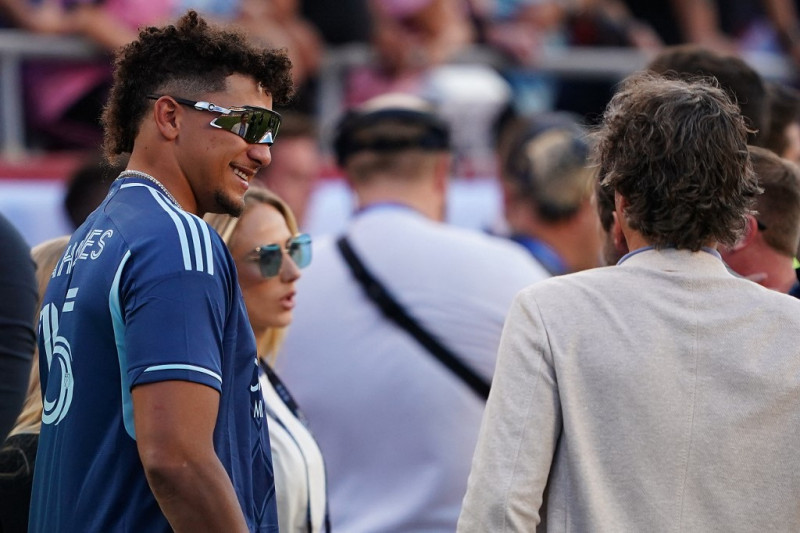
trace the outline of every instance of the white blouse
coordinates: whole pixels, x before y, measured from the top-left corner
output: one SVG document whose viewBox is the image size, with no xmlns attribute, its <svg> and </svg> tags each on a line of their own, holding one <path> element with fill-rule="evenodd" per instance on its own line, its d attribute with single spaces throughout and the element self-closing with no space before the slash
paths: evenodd
<svg viewBox="0 0 800 533">
<path fill-rule="evenodd" d="M 328 531 L 326 478 L 323 457 L 317 444 L 301 417 L 288 392 L 271 369 L 262 363 L 259 376 L 262 393 L 265 401 L 273 463 L 279 525 L 281 533 L 303 532 L 307 533 Z"/>
</svg>

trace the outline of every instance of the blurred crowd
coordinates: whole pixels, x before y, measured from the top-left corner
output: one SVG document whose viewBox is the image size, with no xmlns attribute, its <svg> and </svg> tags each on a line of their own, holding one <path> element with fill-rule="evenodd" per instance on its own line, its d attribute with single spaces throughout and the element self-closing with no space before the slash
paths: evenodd
<svg viewBox="0 0 800 533">
<path fill-rule="evenodd" d="M 331 155 L 332 126 L 345 110 L 387 92 L 413 93 L 433 102 L 453 130 L 454 177 L 498 177 L 498 154 L 509 125 L 553 111 L 570 113 L 583 125 L 596 125 L 619 80 L 613 77 L 557 76 L 536 70 L 542 59 L 574 47 L 625 47 L 643 52 L 642 64 L 669 45 L 692 44 L 723 55 L 743 57 L 755 52 L 782 58 L 789 67 L 787 77 L 771 81 L 774 106 L 785 107 L 773 116 L 777 122 L 794 123 L 794 66 L 800 62 L 800 22 L 796 0 L 656 0 L 349 0 L 332 4 L 319 0 L 157 0 L 40 0 L 0 0 L 0 26 L 15 27 L 41 34 L 79 35 L 96 44 L 101 53 L 94 60 L 30 59 L 23 64 L 26 144 L 34 152 L 64 150 L 86 153 L 87 165 L 77 171 L 80 187 L 114 171 L 98 167 L 102 130 L 99 118 L 111 85 L 113 52 L 134 39 L 141 28 L 171 21 L 191 7 L 213 22 L 242 30 L 258 46 L 285 48 L 292 61 L 296 94 L 290 104 L 279 111 L 285 114 L 283 140 L 274 150 L 287 152 L 259 177 L 291 203 L 302 222 L 309 199 L 320 177 L 340 174 Z M 350 49 L 366 52 L 326 70 L 326 57 Z M 790 139 L 787 150 L 800 152 L 800 128 Z M 753 125 L 766 135 L 765 125 Z"/>
<path fill-rule="evenodd" d="M 42 34 L 80 35 L 97 45 L 102 52 L 94 61 L 34 60 L 26 62 L 22 79 L 25 87 L 27 145 L 44 149 L 93 149 L 101 142 L 99 116 L 111 83 L 111 53 L 135 38 L 140 28 L 168 22 L 191 7 L 216 23 L 238 27 L 257 44 L 289 50 L 297 93 L 290 107 L 317 120 L 320 112 L 320 82 L 326 52 L 356 43 L 370 52 L 365 60 L 349 66 L 342 75 L 341 108 L 351 107 L 379 94 L 393 91 L 412 92 L 439 100 L 452 121 L 459 122 L 467 110 L 470 114 L 470 128 L 457 128 L 456 145 L 467 145 L 480 152 L 487 126 L 509 105 L 516 113 L 527 114 L 556 109 L 574 112 L 595 123 L 610 97 L 615 80 L 556 79 L 537 72 L 536 65 L 543 57 L 568 47 L 629 47 L 654 53 L 665 46 L 691 42 L 721 53 L 768 52 L 800 62 L 800 27 L 795 0 L 656 0 L 350 0 L 333 4 L 320 0 L 100 0 L 1 0 L 0 24 Z M 457 169 L 464 175 L 487 173 L 486 163 L 467 161 Z M 476 47 L 489 54 L 475 56 Z"/>
</svg>

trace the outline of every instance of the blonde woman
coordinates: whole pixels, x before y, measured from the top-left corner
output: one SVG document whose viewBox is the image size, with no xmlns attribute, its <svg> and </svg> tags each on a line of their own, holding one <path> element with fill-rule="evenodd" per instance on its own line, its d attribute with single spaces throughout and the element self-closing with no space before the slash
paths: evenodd
<svg viewBox="0 0 800 533">
<path fill-rule="evenodd" d="M 38 350 L 34 354 L 27 393 L 23 408 L 5 442 L 0 449 L 0 531 L 7 533 L 27 533 L 33 471 L 37 449 L 43 409 L 39 376 Z M 37 309 L 40 308 L 43 296 L 52 272 L 62 255 L 69 241 L 68 235 L 46 241 L 34 247 L 31 251 L 31 255 L 36 265 L 36 277 L 38 288 L 38 298 Z M 38 311 L 33 323 L 38 323 Z"/>
<path fill-rule="evenodd" d="M 307 234 L 299 234 L 295 219 L 289 207 L 278 197 L 265 188 L 252 185 L 245 196 L 245 210 L 238 219 L 225 215 L 206 215 L 205 219 L 221 236 L 228 246 L 235 261 L 240 285 L 259 351 L 260 383 L 264 399 L 273 459 L 280 532 L 311 532 L 328 531 L 326 484 L 322 455 L 293 399 L 273 371 L 271 366 L 285 329 L 291 322 L 294 305 L 295 283 L 300 276 L 300 269 L 308 265 L 311 258 L 311 240 Z"/>
</svg>

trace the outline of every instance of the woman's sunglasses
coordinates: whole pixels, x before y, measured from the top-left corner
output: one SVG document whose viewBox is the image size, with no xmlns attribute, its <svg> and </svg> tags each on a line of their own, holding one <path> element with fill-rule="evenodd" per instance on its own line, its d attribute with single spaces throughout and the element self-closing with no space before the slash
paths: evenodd
<svg viewBox="0 0 800 533">
<path fill-rule="evenodd" d="M 250 144 L 263 144 L 272 145 L 278 132 L 281 122 L 281 116 L 276 112 L 266 108 L 247 106 L 225 108 L 206 101 L 194 101 L 167 95 L 180 104 L 188 106 L 200 111 L 206 111 L 222 114 L 210 122 L 211 126 L 229 131 L 236 134 Z M 148 94 L 147 98 L 156 100 L 162 96 Z"/>
<path fill-rule="evenodd" d="M 278 244 L 271 244 L 257 247 L 252 253 L 252 260 L 258 261 L 261 275 L 265 278 L 275 277 L 280 272 L 283 260 L 284 250 L 288 255 L 298 268 L 304 268 L 310 264 L 312 256 L 311 251 L 311 237 L 307 234 L 299 234 L 289 239 L 284 249 Z"/>
</svg>

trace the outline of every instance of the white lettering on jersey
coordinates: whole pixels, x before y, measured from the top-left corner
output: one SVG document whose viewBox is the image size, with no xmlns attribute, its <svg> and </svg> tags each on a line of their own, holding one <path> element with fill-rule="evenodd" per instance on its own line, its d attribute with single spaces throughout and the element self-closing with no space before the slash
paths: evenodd
<svg viewBox="0 0 800 533">
<path fill-rule="evenodd" d="M 74 383 L 71 365 L 72 358 L 70 345 L 67 339 L 58 335 L 58 328 L 59 318 L 57 308 L 52 304 L 47 304 L 40 313 L 40 331 L 42 336 L 48 368 L 48 383 L 43 395 L 43 405 L 42 424 L 57 424 L 65 418 L 72 402 Z M 56 382 L 53 375 L 54 371 L 60 373 L 60 378 Z M 57 369 L 55 368 L 54 362 L 58 363 Z"/>
<path fill-rule="evenodd" d="M 259 399 L 254 402 L 253 417 L 257 419 L 264 417 L 264 403 L 262 399 Z"/>
</svg>

